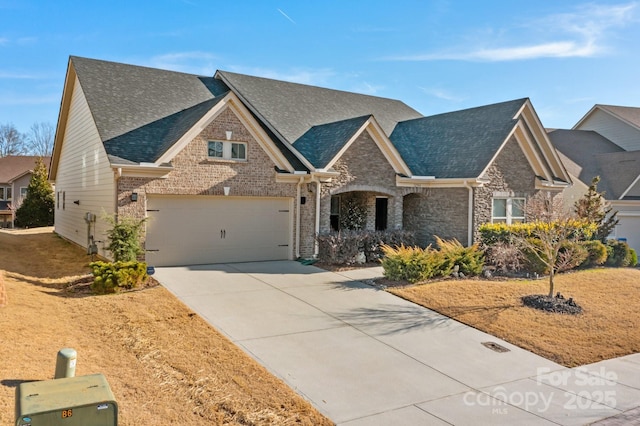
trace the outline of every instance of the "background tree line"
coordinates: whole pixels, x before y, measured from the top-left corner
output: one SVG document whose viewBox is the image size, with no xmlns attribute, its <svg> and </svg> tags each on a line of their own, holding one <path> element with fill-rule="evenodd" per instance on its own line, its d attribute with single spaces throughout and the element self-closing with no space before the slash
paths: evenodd
<svg viewBox="0 0 640 426">
<path fill-rule="evenodd" d="M 50 156 L 52 152 L 55 133 L 55 128 L 50 122 L 35 122 L 26 133 L 21 133 L 12 123 L 4 124 L 0 124 L 0 157 L 15 155 L 21 155 Z"/>
</svg>

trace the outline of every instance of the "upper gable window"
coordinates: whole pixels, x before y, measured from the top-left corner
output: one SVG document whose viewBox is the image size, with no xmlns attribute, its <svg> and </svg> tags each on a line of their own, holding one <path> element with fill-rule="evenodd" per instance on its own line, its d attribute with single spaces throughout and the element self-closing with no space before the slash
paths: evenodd
<svg viewBox="0 0 640 426">
<path fill-rule="evenodd" d="M 242 142 L 214 141 L 208 141 L 208 157 L 214 159 L 218 159 L 238 161 L 247 161 L 247 144 Z"/>
<path fill-rule="evenodd" d="M 494 198 L 492 204 L 492 223 L 504 223 L 511 224 L 524 222 L 525 218 L 524 208 L 525 198 Z"/>
</svg>

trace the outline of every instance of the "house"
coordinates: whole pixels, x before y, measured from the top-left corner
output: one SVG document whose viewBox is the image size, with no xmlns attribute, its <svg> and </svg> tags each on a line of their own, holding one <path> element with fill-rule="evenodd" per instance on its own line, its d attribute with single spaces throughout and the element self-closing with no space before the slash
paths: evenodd
<svg viewBox="0 0 640 426">
<path fill-rule="evenodd" d="M 71 56 L 67 70 L 55 140 L 50 178 L 56 185 L 55 231 L 65 238 L 105 254 L 106 214 L 146 219 L 145 240 L 146 260 L 154 266 L 299 258 L 317 255 L 316 234 L 336 229 L 354 197 L 366 210 L 365 229 L 414 230 L 425 245 L 436 236 L 472 243 L 479 225 L 488 221 L 519 221 L 523 215 L 520 201 L 540 190 L 560 192 L 571 182 L 529 99 L 520 99 L 426 118 L 401 101 L 221 71 L 209 77 Z"/>
<path fill-rule="evenodd" d="M 566 167 L 574 182 L 574 186 L 565 193 L 565 199 L 573 203 L 585 193 L 593 178 L 599 176 L 598 190 L 602 192 L 614 211 L 618 211 L 619 223 L 610 237 L 623 240 L 640 253 L 640 108 L 605 105 L 596 105 L 570 130 L 556 130 L 548 132 L 550 139 L 560 154 Z"/>
<path fill-rule="evenodd" d="M 12 228 L 15 218 L 15 212 L 22 202 L 27 193 L 27 190 L 37 159 L 42 158 L 44 163 L 48 168 L 51 157 L 25 156 L 7 156 L 5 157 L 0 157 L 0 227 L 5 228 Z"/>
</svg>

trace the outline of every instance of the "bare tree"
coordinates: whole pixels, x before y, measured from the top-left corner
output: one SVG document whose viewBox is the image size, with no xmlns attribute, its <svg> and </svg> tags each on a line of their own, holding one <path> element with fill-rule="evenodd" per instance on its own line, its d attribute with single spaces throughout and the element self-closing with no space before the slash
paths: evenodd
<svg viewBox="0 0 640 426">
<path fill-rule="evenodd" d="M 26 152 L 25 147 L 24 136 L 17 130 L 13 124 L 2 124 L 0 127 L 0 157 L 3 157 L 11 155 L 21 155 Z"/>
<path fill-rule="evenodd" d="M 50 122 L 36 122 L 31 127 L 27 137 L 27 144 L 29 152 L 35 155 L 44 157 L 52 155 L 55 128 Z"/>
<path fill-rule="evenodd" d="M 560 195 L 553 196 L 548 192 L 539 192 L 528 200 L 525 206 L 525 212 L 527 219 L 531 224 L 529 232 L 516 236 L 516 241 L 520 247 L 536 256 L 547 268 L 549 272 L 549 298 L 554 295 L 554 277 L 556 273 L 576 266 L 574 263 L 576 258 L 575 245 L 567 244 L 584 239 L 588 239 L 596 229 L 595 224 L 579 220 L 570 212 L 563 208 L 562 200 Z"/>
</svg>

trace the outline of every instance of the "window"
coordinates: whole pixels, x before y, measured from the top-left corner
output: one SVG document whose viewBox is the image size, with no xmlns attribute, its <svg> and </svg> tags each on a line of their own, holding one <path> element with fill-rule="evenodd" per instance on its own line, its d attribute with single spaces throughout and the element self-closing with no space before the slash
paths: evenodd
<svg viewBox="0 0 640 426">
<path fill-rule="evenodd" d="M 11 201 L 12 199 L 12 188 L 10 187 L 6 187 L 5 192 L 5 193 L 6 198 L 4 199 Z"/>
<path fill-rule="evenodd" d="M 524 211 L 525 198 L 494 198 L 492 205 L 492 223 L 504 223 L 511 224 L 524 222 L 525 218 Z"/>
<path fill-rule="evenodd" d="M 27 195 L 27 193 L 28 187 L 20 187 L 20 197 L 24 199 Z"/>
<path fill-rule="evenodd" d="M 5 187 L 0 187 L 0 200 L 5 200 Z"/>
<path fill-rule="evenodd" d="M 223 142 L 211 142 L 211 140 L 208 144 L 208 155 L 209 157 L 218 158 L 223 158 Z"/>
<path fill-rule="evenodd" d="M 339 231 L 339 225 L 340 203 L 340 196 L 331 196 L 330 213 L 330 224 L 331 230 L 335 231 Z"/>
<path fill-rule="evenodd" d="M 246 161 L 247 157 L 247 143 L 236 142 L 208 141 L 208 157 L 210 158 L 240 161 Z"/>
<path fill-rule="evenodd" d="M 246 160 L 246 145 L 242 143 L 231 143 L 231 157 L 232 159 L 241 160 Z"/>
</svg>

